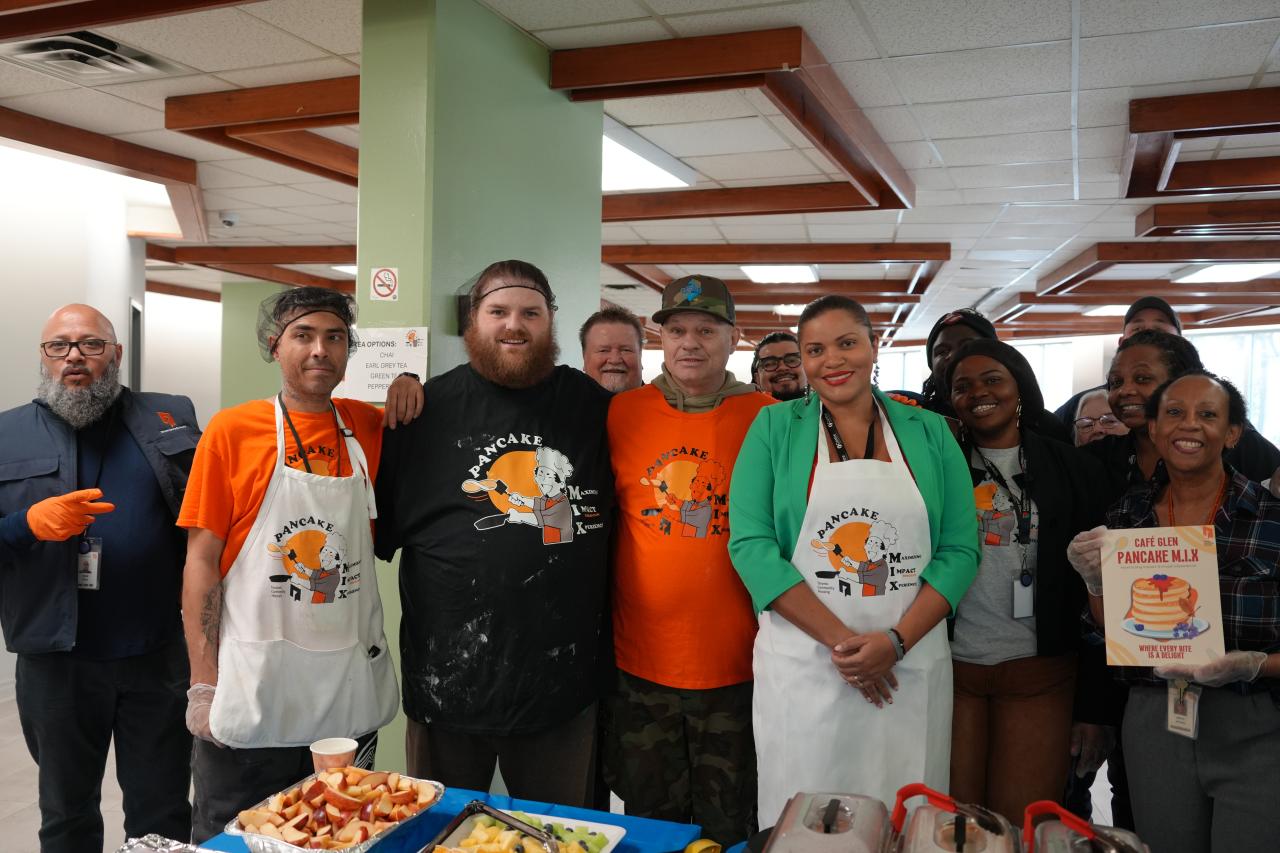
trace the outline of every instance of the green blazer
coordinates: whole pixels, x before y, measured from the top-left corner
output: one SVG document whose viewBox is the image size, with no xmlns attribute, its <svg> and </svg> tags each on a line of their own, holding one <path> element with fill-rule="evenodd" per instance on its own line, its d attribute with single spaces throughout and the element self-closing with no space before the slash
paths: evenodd
<svg viewBox="0 0 1280 853">
<path fill-rule="evenodd" d="M 749 591 L 757 613 L 769 607 L 774 598 L 804 579 L 790 561 L 808 503 L 808 485 L 817 449 L 819 404 L 816 396 L 768 406 L 760 411 L 748 431 L 734 468 L 729 498 L 730 520 L 729 550 L 734 566 Z M 976 577 L 980 555 L 977 515 L 969 466 L 943 417 L 920 408 L 901 404 L 876 391 L 924 502 L 928 514 L 932 553 L 920 577 L 947 599 L 953 610 Z"/>
</svg>

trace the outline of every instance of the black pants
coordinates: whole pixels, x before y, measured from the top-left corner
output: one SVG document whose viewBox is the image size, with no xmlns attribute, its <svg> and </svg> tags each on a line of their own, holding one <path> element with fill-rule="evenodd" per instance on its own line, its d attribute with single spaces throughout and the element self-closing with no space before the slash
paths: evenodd
<svg viewBox="0 0 1280 853">
<path fill-rule="evenodd" d="M 16 696 L 22 730 L 31 756 L 37 764 L 41 826 L 39 835 L 42 853 L 84 853 L 103 849 L 104 829 L 100 806 L 102 780 L 109 748 L 114 736 L 117 778 L 123 793 L 124 831 L 130 837 L 154 833 L 181 840 L 189 831 L 192 810 L 189 803 L 191 738 L 185 726 L 186 691 L 189 681 L 187 653 L 182 639 L 176 639 L 161 649 L 144 655 L 109 661 L 84 660 L 65 653 L 17 656 Z"/>
<path fill-rule="evenodd" d="M 222 832 L 239 811 L 251 807 L 275 793 L 286 790 L 314 772 L 309 746 L 275 748 L 235 749 L 217 745 L 197 738 L 191 753 L 191 771 L 194 782 L 195 800 L 190 834 L 193 843 L 199 844 Z M 376 750 L 377 730 L 359 737 L 355 765 L 372 770 Z"/>
</svg>

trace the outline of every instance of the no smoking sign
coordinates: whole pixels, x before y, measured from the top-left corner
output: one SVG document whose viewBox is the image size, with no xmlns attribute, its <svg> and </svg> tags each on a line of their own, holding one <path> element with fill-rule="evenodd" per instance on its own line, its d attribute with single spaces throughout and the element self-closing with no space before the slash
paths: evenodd
<svg viewBox="0 0 1280 853">
<path fill-rule="evenodd" d="M 371 270 L 370 289 L 370 298 L 375 301 L 398 301 L 398 268 L 376 267 Z"/>
</svg>

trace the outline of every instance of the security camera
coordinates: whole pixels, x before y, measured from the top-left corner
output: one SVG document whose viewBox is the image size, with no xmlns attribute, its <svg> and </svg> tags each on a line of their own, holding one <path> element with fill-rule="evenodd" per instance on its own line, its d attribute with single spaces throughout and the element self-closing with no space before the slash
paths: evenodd
<svg viewBox="0 0 1280 853">
<path fill-rule="evenodd" d="M 225 211 L 219 213 L 219 220 L 223 226 L 229 228 L 234 227 L 239 223 L 240 219 L 239 214 L 233 211 Z"/>
</svg>

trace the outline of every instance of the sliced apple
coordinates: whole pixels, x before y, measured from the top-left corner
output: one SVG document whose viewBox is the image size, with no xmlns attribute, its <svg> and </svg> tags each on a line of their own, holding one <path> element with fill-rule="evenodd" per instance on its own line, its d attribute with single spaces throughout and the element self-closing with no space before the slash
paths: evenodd
<svg viewBox="0 0 1280 853">
<path fill-rule="evenodd" d="M 354 811 L 359 809 L 362 804 L 361 800 L 354 798 L 331 788 L 325 792 L 325 798 L 326 802 L 344 811 Z"/>
<path fill-rule="evenodd" d="M 310 836 L 304 832 L 286 825 L 280 832 L 285 842 L 292 845 L 299 846 L 309 840 Z"/>
<path fill-rule="evenodd" d="M 345 778 L 348 785 L 354 785 L 360 783 L 363 778 L 368 775 L 368 771 L 355 767 L 349 767 L 345 769 Z"/>
<path fill-rule="evenodd" d="M 416 786 L 418 795 L 417 802 L 420 806 L 427 804 L 433 801 L 436 795 L 436 790 L 428 781 L 418 781 Z"/>
<path fill-rule="evenodd" d="M 273 824 L 268 823 L 259 827 L 259 834 L 270 837 L 279 839 L 283 838 L 281 831 Z"/>
<path fill-rule="evenodd" d="M 371 789 L 375 788 L 379 785 L 385 784 L 388 780 L 389 776 L 388 772 L 376 771 L 367 774 L 360 780 L 360 784 Z"/>
<path fill-rule="evenodd" d="M 340 771 L 335 771 L 324 777 L 324 780 L 329 787 L 337 790 L 341 790 L 345 789 L 346 785 L 345 775 Z"/>
</svg>

